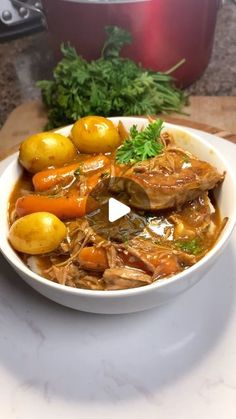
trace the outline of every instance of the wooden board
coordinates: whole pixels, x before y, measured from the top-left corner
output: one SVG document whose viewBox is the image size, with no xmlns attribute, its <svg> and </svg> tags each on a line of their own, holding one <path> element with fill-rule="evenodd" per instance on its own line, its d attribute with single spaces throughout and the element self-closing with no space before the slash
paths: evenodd
<svg viewBox="0 0 236 419">
<path fill-rule="evenodd" d="M 199 123 L 203 123 L 212 126 L 218 127 L 225 131 L 228 131 L 236 135 L 236 97 L 234 96 L 229 97 L 215 96 L 191 96 L 190 99 L 190 106 L 185 108 L 185 111 L 191 115 L 189 116 L 183 116 L 183 119 L 187 120 L 191 120 Z M 175 117 L 179 115 L 175 114 L 171 115 Z"/>
<path fill-rule="evenodd" d="M 191 105 L 185 110 L 191 115 L 189 116 L 174 114 L 170 116 L 162 115 L 162 117 L 165 121 L 198 129 L 211 133 L 235 143 L 236 143 L 236 129 L 236 97 L 196 97 L 190 98 Z M 42 131 L 47 121 L 47 116 L 45 108 L 40 101 L 31 101 L 22 104 L 13 111 L 9 116 L 6 122 L 0 132 L 0 159 L 4 158 L 16 151 L 23 140 L 33 134 Z"/>
</svg>

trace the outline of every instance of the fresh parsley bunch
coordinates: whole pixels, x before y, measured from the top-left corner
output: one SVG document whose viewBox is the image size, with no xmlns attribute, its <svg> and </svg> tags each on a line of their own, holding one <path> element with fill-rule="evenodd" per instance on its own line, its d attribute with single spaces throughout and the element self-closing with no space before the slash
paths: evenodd
<svg viewBox="0 0 236 419">
<path fill-rule="evenodd" d="M 120 57 L 120 51 L 124 44 L 131 43 L 131 35 L 126 30 L 116 27 L 106 27 L 108 38 L 103 47 L 100 58 L 89 63 L 75 52 L 74 47 L 62 45 L 61 50 L 64 57 L 57 65 L 53 74 L 53 81 L 38 81 L 37 86 L 41 89 L 43 101 L 48 109 L 48 121 L 47 130 L 71 123 L 84 116 L 94 114 L 106 116 L 125 115 L 137 115 L 154 114 L 173 111 L 180 112 L 186 101 L 186 95 L 173 85 L 173 80 L 170 74 L 152 71 L 145 69 L 131 60 Z"/>
<path fill-rule="evenodd" d="M 160 140 L 160 135 L 163 125 L 163 121 L 159 119 L 154 122 L 149 124 L 146 128 L 139 132 L 136 125 L 133 125 L 130 130 L 129 137 L 118 149 L 116 153 L 116 159 L 117 163 L 122 164 L 134 163 L 148 159 L 154 157 L 162 152 L 164 146 Z"/>
</svg>

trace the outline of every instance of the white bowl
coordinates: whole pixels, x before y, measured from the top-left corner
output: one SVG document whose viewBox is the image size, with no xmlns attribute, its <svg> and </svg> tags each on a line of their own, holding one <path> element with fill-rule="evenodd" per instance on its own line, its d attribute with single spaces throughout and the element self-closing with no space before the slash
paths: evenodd
<svg viewBox="0 0 236 419">
<path fill-rule="evenodd" d="M 149 285 L 133 289 L 114 291 L 97 291 L 78 289 L 56 284 L 32 272 L 20 259 L 8 242 L 8 203 L 10 194 L 21 173 L 21 169 L 16 158 L 9 165 L 0 177 L 1 204 L 0 211 L 0 224 L 1 228 L 0 243 L 0 250 L 4 256 L 23 280 L 40 293 L 52 300 L 63 305 L 82 311 L 97 313 L 114 314 L 126 313 L 144 310 L 163 304 L 185 291 L 199 281 L 208 271 L 223 250 L 230 237 L 236 222 L 236 181 L 232 169 L 216 149 L 205 141 L 201 137 L 184 128 L 165 123 L 165 128 L 172 133 L 177 143 L 182 147 L 215 166 L 221 172 L 226 171 L 226 177 L 216 194 L 218 203 L 222 217 L 228 217 L 229 219 L 214 247 L 197 263 L 183 272 L 166 279 L 160 280 Z M 111 119 L 116 125 L 120 119 L 128 129 L 134 124 L 140 128 L 148 123 L 145 118 L 118 117 Z M 69 126 L 56 131 L 68 136 L 72 126 Z"/>
</svg>

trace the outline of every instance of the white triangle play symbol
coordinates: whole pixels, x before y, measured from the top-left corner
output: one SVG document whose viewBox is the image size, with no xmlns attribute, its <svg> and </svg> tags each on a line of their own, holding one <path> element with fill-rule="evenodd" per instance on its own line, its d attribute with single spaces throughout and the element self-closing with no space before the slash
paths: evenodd
<svg viewBox="0 0 236 419">
<path fill-rule="evenodd" d="M 131 211 L 129 207 L 121 202 L 113 198 L 110 198 L 108 204 L 108 214 L 109 222 L 113 222 L 126 215 Z"/>
</svg>

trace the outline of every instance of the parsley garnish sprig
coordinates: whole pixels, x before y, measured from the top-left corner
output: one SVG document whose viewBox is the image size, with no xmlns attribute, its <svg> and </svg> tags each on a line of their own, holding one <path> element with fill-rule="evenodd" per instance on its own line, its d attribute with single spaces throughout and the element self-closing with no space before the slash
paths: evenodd
<svg viewBox="0 0 236 419">
<path fill-rule="evenodd" d="M 164 147 L 160 139 L 160 134 L 163 127 L 163 122 L 161 119 L 157 119 L 157 120 L 149 124 L 144 130 L 138 131 L 137 126 L 133 125 L 130 130 L 130 136 L 118 149 L 116 153 L 116 159 L 117 163 L 122 164 L 134 163 L 148 159 L 154 157 L 158 155 L 162 152 Z"/>
</svg>

